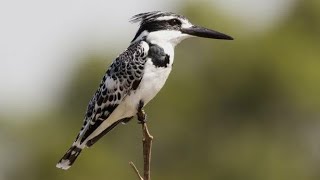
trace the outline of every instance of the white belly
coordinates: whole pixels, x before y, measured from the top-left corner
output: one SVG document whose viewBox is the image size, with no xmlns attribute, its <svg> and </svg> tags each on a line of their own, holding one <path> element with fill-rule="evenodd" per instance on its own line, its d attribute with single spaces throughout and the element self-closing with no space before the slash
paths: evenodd
<svg viewBox="0 0 320 180">
<path fill-rule="evenodd" d="M 154 98 L 164 85 L 171 71 L 171 65 L 165 68 L 161 67 L 155 67 L 152 63 L 150 59 L 148 59 L 145 65 L 145 69 L 144 74 L 139 86 L 136 91 L 125 98 L 124 104 L 126 104 L 126 109 L 132 116 L 136 114 L 137 107 L 141 99 L 143 102 L 145 106 L 150 100 Z"/>
<path fill-rule="evenodd" d="M 124 117 L 130 117 L 136 115 L 138 105 L 141 99 L 143 102 L 145 106 L 150 100 L 154 98 L 164 85 L 171 71 L 173 62 L 174 60 L 174 46 L 172 46 L 172 44 L 165 42 L 153 42 L 153 43 L 158 45 L 163 48 L 164 52 L 170 57 L 169 64 L 168 63 L 167 67 L 155 67 L 152 62 L 150 58 L 147 59 L 144 69 L 144 74 L 142 79 L 137 90 L 133 93 L 126 97 L 123 104 L 124 104 L 125 108 L 122 108 L 126 111 L 124 113 Z"/>
</svg>

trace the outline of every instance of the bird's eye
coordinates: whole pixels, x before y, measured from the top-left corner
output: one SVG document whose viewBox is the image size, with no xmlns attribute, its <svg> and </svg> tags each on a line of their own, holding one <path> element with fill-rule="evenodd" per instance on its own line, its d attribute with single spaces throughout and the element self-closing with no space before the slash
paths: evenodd
<svg viewBox="0 0 320 180">
<path fill-rule="evenodd" d="M 174 25 L 178 25 L 182 23 L 180 21 L 176 19 L 173 19 L 169 21 L 169 24 L 173 26 Z"/>
</svg>

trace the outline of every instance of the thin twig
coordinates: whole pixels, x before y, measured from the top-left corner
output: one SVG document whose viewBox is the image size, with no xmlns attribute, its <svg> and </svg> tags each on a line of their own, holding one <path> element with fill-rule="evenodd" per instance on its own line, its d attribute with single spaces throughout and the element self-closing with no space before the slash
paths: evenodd
<svg viewBox="0 0 320 180">
<path fill-rule="evenodd" d="M 144 180 L 142 176 L 140 174 L 137 168 L 134 164 L 133 162 L 129 162 L 129 163 L 133 169 L 136 173 L 138 177 L 140 180 Z"/>
<path fill-rule="evenodd" d="M 140 123 L 141 123 L 142 127 L 142 133 L 143 139 L 142 137 L 143 149 L 144 168 L 144 175 L 142 179 L 143 180 L 149 180 L 151 179 L 150 176 L 151 154 L 152 143 L 153 137 L 149 132 L 146 122 L 146 115 L 143 109 L 144 105 L 144 102 L 140 100 L 137 113 L 137 118 Z M 136 173 L 137 173 L 140 179 L 141 180 L 141 176 L 139 173 L 139 172 L 132 162 L 131 164 L 132 168 L 133 166 Z"/>
<path fill-rule="evenodd" d="M 153 136 L 150 134 L 146 123 L 144 121 L 142 124 L 143 137 L 142 140 L 143 146 L 143 150 L 144 168 L 144 178 L 142 177 L 133 162 L 129 162 L 129 163 L 136 173 L 139 179 L 142 180 L 151 180 L 150 176 L 151 172 L 150 174 L 151 167 L 150 169 L 151 163 L 151 153 Z"/>
<path fill-rule="evenodd" d="M 142 123 L 143 137 L 143 148 L 144 166 L 144 180 L 149 180 L 151 179 L 150 176 L 151 157 L 151 153 L 152 145 L 153 136 L 150 134 L 146 123 Z"/>
</svg>

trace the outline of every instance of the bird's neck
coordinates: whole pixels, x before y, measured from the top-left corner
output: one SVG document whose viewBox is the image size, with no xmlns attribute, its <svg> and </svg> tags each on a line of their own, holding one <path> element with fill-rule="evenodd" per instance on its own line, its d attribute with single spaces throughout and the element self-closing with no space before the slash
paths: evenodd
<svg viewBox="0 0 320 180">
<path fill-rule="evenodd" d="M 161 48 L 162 48 L 164 52 L 169 58 L 169 65 L 170 67 L 173 63 L 174 59 L 174 52 L 175 44 L 172 44 L 171 42 L 160 40 L 153 40 L 149 41 L 147 40 L 145 41 L 149 44 L 156 45 Z"/>
<path fill-rule="evenodd" d="M 182 41 L 185 37 L 181 35 L 181 32 L 177 31 L 161 30 L 163 31 L 157 31 L 148 33 L 145 38 L 147 42 L 151 42 L 149 43 L 160 45 L 160 44 L 168 46 L 170 45 L 173 48 Z"/>
</svg>

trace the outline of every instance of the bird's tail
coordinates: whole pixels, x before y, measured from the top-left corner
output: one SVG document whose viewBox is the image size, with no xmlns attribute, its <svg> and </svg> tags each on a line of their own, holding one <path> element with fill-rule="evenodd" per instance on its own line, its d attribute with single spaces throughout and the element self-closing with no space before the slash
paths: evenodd
<svg viewBox="0 0 320 180">
<path fill-rule="evenodd" d="M 75 161 L 81 152 L 84 147 L 79 147 L 75 144 L 70 147 L 70 148 L 66 153 L 60 160 L 56 165 L 57 168 L 60 168 L 66 170 L 70 168 L 71 166 Z"/>
</svg>

